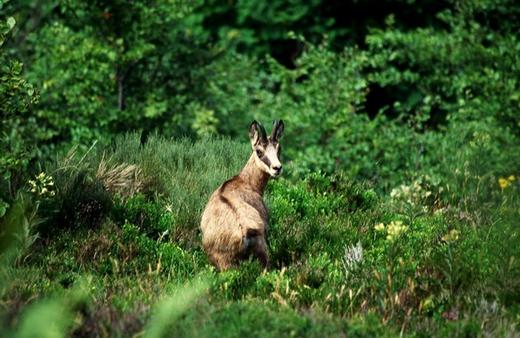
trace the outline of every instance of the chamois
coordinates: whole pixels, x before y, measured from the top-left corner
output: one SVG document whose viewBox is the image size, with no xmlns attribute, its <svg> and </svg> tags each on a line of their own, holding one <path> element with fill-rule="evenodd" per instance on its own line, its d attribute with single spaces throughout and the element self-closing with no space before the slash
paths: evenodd
<svg viewBox="0 0 520 338">
<path fill-rule="evenodd" d="M 267 183 L 270 177 L 276 178 L 282 174 L 282 166 L 279 159 L 281 148 L 279 141 L 284 129 L 283 121 L 279 120 L 274 122 L 272 134 L 268 138 L 264 127 L 257 121 L 252 122 L 249 129 L 249 136 L 253 151 L 248 161 L 239 174 L 226 181 L 212 194 L 204 211 L 201 220 L 202 240 L 205 251 L 210 261 L 220 271 L 228 269 L 239 264 L 241 260 L 245 260 L 252 254 L 257 258 L 265 269 L 269 267 L 269 258 L 267 248 L 268 222 L 268 211 L 262 197 Z"/>
</svg>

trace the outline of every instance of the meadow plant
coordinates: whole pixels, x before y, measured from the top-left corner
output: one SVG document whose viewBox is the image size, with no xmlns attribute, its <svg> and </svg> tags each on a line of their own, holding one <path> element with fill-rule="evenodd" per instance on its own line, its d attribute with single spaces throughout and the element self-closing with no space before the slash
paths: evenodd
<svg viewBox="0 0 520 338">
<path fill-rule="evenodd" d="M 345 253 L 342 261 L 345 275 L 348 280 L 350 274 L 354 272 L 357 267 L 362 263 L 363 259 L 363 248 L 360 241 L 354 246 L 349 246 L 345 248 Z"/>
<path fill-rule="evenodd" d="M 34 180 L 29 180 L 28 183 L 30 187 L 30 192 L 35 194 L 37 197 L 42 198 L 51 197 L 55 195 L 54 186 L 54 182 L 52 176 L 48 176 L 46 173 L 42 172 L 36 176 Z"/>
</svg>

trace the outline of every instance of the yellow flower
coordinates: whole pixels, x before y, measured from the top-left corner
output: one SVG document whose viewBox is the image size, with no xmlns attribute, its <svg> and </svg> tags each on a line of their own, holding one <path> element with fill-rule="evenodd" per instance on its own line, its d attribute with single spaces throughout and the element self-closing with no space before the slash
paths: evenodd
<svg viewBox="0 0 520 338">
<path fill-rule="evenodd" d="M 511 185 L 511 181 L 505 178 L 502 178 L 502 177 L 498 179 L 498 183 L 500 187 L 502 190 L 506 188 Z"/>
<path fill-rule="evenodd" d="M 378 223 L 380 224 L 375 225 L 374 229 L 379 232 L 383 232 L 385 229 L 385 225 L 382 223 Z"/>
<path fill-rule="evenodd" d="M 408 229 L 408 226 L 404 225 L 402 221 L 392 221 L 387 227 L 388 234 L 387 236 L 387 240 L 391 241 L 398 237 Z"/>
<path fill-rule="evenodd" d="M 514 175 L 511 175 L 506 179 L 511 182 L 515 181 L 515 179 L 516 179 Z"/>
<path fill-rule="evenodd" d="M 453 229 L 441 238 L 444 241 L 450 243 L 448 242 L 453 242 L 459 239 L 460 231 Z"/>
</svg>

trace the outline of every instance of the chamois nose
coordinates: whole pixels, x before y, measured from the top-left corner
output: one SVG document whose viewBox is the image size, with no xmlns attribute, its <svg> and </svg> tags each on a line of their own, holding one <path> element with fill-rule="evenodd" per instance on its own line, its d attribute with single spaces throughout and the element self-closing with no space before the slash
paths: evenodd
<svg viewBox="0 0 520 338">
<path fill-rule="evenodd" d="M 272 168 L 275 172 L 276 174 L 280 174 L 282 170 L 282 166 L 280 165 L 275 165 L 277 166 L 273 166 Z"/>
</svg>

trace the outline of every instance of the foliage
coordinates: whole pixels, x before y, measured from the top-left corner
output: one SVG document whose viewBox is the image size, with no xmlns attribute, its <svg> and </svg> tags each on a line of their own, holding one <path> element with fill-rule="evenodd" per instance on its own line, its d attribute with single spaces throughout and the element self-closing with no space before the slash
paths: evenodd
<svg viewBox="0 0 520 338">
<path fill-rule="evenodd" d="M 113 217 L 117 222 L 129 222 L 137 226 L 142 231 L 146 233 L 153 238 L 159 237 L 163 234 L 167 234 L 171 228 L 173 224 L 172 214 L 167 211 L 160 205 L 148 200 L 142 195 L 138 195 L 123 202 L 121 201 L 114 206 Z"/>
<path fill-rule="evenodd" d="M 6 53 L 4 44 L 8 38 L 10 33 L 16 24 L 16 20 L 12 16 L 5 18 L 2 12 L 4 3 L 0 3 L 0 120 L 1 124 L 0 129 L 0 218 L 4 215 L 9 203 L 13 199 L 27 169 L 30 161 L 37 153 L 37 149 L 29 146 L 38 132 L 34 117 L 31 113 L 31 106 L 39 99 L 35 89 L 23 76 L 22 72 L 23 64 Z"/>
<path fill-rule="evenodd" d="M 518 336 L 520 251 L 517 223 L 520 207 L 520 126 L 518 102 L 520 8 L 513 0 L 425 1 L 285 1 L 192 2 L 168 1 L 19 1 L 0 4 L 0 267 L 0 335 L 153 336 L 169 335 L 192 336 Z M 215 273 L 201 247 L 199 225 L 201 212 L 212 191 L 243 166 L 251 152 L 246 129 L 253 118 L 268 123 L 281 117 L 285 122 L 282 159 L 285 176 L 268 184 L 265 200 L 270 211 L 269 250 L 272 267 L 265 272 L 254 259 L 230 271 Z M 189 297 L 180 302 L 174 291 L 194 282 L 196 286 L 179 289 Z"/>
<path fill-rule="evenodd" d="M 439 143 L 468 154 L 466 146 L 475 133 L 494 131 L 498 139 L 491 138 L 490 154 L 517 143 L 518 132 L 516 106 L 517 45 L 514 33 L 517 12 L 508 0 L 496 1 L 479 1 L 438 5 L 429 2 L 409 4 L 384 2 L 379 13 L 367 14 L 371 1 L 350 5 L 294 2 L 290 7 L 280 1 L 267 6 L 261 1 L 239 2 L 232 6 L 209 1 L 205 4 L 163 3 L 148 7 L 137 1 L 130 6 L 116 1 L 95 4 L 88 11 L 83 4 L 72 2 L 41 6 L 47 16 L 35 25 L 25 24 L 14 36 L 14 41 L 31 42 L 31 48 L 22 43 L 16 50 L 29 62 L 28 77 L 41 88 L 42 97 L 35 120 L 47 136 L 38 139 L 49 147 L 73 141 L 83 147 L 96 138 L 107 142 L 113 133 L 137 129 L 142 131 L 142 141 L 155 129 L 166 135 L 184 135 L 201 138 L 217 134 L 239 137 L 253 117 L 264 121 L 282 117 L 288 122 L 285 156 L 293 161 L 291 174 L 296 176 L 319 170 L 326 172 L 345 171 L 351 176 L 371 180 L 379 187 L 389 190 L 433 166 L 443 173 L 456 170 L 446 157 L 440 160 Z M 365 14 L 362 27 L 372 27 L 363 33 L 336 16 L 335 7 Z M 293 41 L 298 50 L 288 65 L 280 64 L 278 54 L 293 55 L 277 45 L 277 41 Z M 10 4 L 6 9 L 22 18 L 28 16 L 38 7 Z M 420 12 L 426 26 L 405 17 L 403 12 Z M 347 38 L 348 32 L 353 34 L 349 41 L 363 42 L 358 48 L 349 43 L 337 44 Z M 505 160 L 512 166 L 517 160 Z"/>
<path fill-rule="evenodd" d="M 162 300 L 158 305 L 153 317 L 148 326 L 145 337 L 149 338 L 162 337 L 168 332 L 168 325 L 179 320 L 179 317 L 191 307 L 197 298 L 199 298 L 206 288 L 204 281 L 198 281 L 185 287 L 183 289 L 179 290 L 173 295 L 168 298 Z"/>
<path fill-rule="evenodd" d="M 37 227 L 41 220 L 38 215 L 39 202 L 33 201 L 30 196 L 19 193 L 6 214 L 0 221 L 0 243 L 2 248 L 0 252 L 0 259 L 3 264 L 7 265 L 12 261 L 16 261 L 20 260 L 29 254 L 29 250 L 36 240 L 38 236 L 36 232 Z"/>
<path fill-rule="evenodd" d="M 498 335 L 518 333 L 514 324 L 520 267 L 516 258 L 520 253 L 515 227 L 520 200 L 518 181 L 515 174 L 479 182 L 486 194 L 458 195 L 456 191 L 463 188 L 458 180 L 450 176 L 449 186 L 430 177 L 419 177 L 390 193 L 377 192 L 367 184 L 354 181 L 346 175 L 309 174 L 301 181 L 284 178 L 271 182 L 265 195 L 271 214 L 269 240 L 272 269 L 263 273 L 257 261 L 246 261 L 240 268 L 216 274 L 203 253 L 197 233 L 198 219 L 180 223 L 198 213 L 212 190 L 247 160 L 244 155 L 232 160 L 211 154 L 249 153 L 247 145 L 224 139 L 198 142 L 166 140 L 154 135 L 148 141 L 157 149 L 170 153 L 161 158 L 145 146 L 139 146 L 139 135 L 127 135 L 110 148 L 93 149 L 72 166 L 94 174 L 98 163 L 109 155 L 115 164 L 121 158 L 144 169 L 162 194 L 140 194 L 116 199 L 108 218 L 98 227 L 71 227 L 49 240 L 32 243 L 32 255 L 14 266 L 8 265 L 5 275 L 12 281 L 4 285 L 3 299 L 26 306 L 27 298 L 48 296 L 81 280 L 82 273 L 92 275 L 88 299 L 73 324 L 64 324 L 68 331 L 87 333 L 107 332 L 111 335 L 129 335 L 141 332 L 176 332 L 182 335 L 212 335 L 215 331 L 230 336 L 250 332 L 306 336 L 347 334 L 352 335 L 428 335 L 465 333 Z M 161 317 L 173 303 L 160 299 L 200 273 L 209 274 L 207 295 L 185 303 L 182 317 L 160 320 L 148 310 L 153 306 Z M 189 172 L 208 177 L 189 186 L 195 193 L 188 195 L 188 186 L 180 186 L 177 178 Z M 57 171 L 53 176 L 56 194 L 50 199 L 60 199 L 60 185 L 76 181 L 74 176 L 60 176 Z M 183 207 L 173 208 L 170 193 L 186 189 Z M 20 311 L 9 314 L 3 309 L 4 322 L 8 331 L 17 328 L 11 318 L 21 317 Z M 468 166 L 466 182 L 478 175 Z M 499 178 L 507 180 L 508 186 L 500 186 Z M 475 325 L 476 320 L 487 324 Z"/>
<path fill-rule="evenodd" d="M 189 80 L 182 62 L 190 62 L 193 51 L 187 49 L 190 43 L 180 45 L 176 42 L 185 38 L 177 23 L 189 10 L 190 4 L 180 1 L 158 1 L 152 4 L 140 1 L 129 4 L 123 1 L 85 3 L 69 1 L 51 3 L 11 5 L 7 8 L 29 22 L 35 11 L 42 11 L 45 19 L 23 26 L 16 36 L 24 42 L 17 49 L 31 64 L 26 74 L 41 90 L 41 98 L 35 117 L 42 134 L 37 138 L 38 142 L 49 147 L 69 142 L 82 145 L 97 140 L 105 140 L 111 132 L 141 128 L 148 132 L 160 126 L 170 130 L 169 134 L 180 132 L 184 133 L 192 121 L 177 113 L 187 90 L 180 85 Z M 178 49 L 170 48 L 178 45 Z"/>
<path fill-rule="evenodd" d="M 112 206 L 112 199 L 110 193 L 99 178 L 95 175 L 96 171 L 87 158 L 92 148 L 80 158 L 75 147 L 63 159 L 48 166 L 46 171 L 50 173 L 50 177 L 44 172 L 40 173 L 35 181 L 29 181 L 32 190 L 36 195 L 48 194 L 53 197 L 43 201 L 43 209 L 41 213 L 45 216 L 45 221 L 41 228 L 42 232 L 46 235 L 52 235 L 59 231 L 84 227 L 95 228 L 101 225 Z"/>
</svg>

